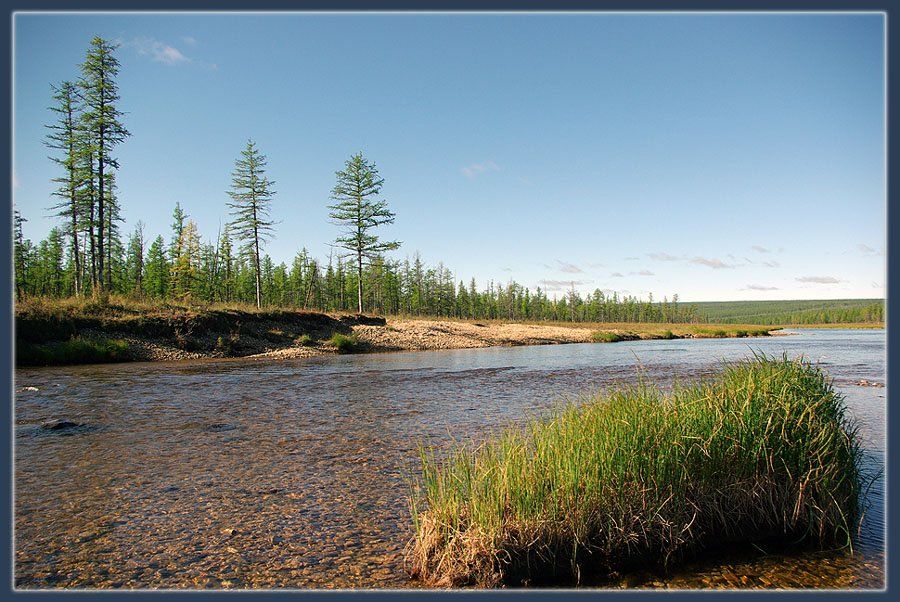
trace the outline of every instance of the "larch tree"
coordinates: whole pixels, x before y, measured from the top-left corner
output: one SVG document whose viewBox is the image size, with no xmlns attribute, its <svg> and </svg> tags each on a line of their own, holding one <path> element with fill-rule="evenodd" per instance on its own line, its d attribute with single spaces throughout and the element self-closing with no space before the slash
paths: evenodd
<svg viewBox="0 0 900 602">
<path fill-rule="evenodd" d="M 74 264 L 74 294 L 80 296 L 82 289 L 81 277 L 82 271 L 79 244 L 82 208 L 79 196 L 79 189 L 81 185 L 81 171 L 79 167 L 79 144 L 82 139 L 78 131 L 78 126 L 80 106 L 77 85 L 65 80 L 59 87 L 53 87 L 55 104 L 49 108 L 55 115 L 55 121 L 46 127 L 50 130 L 45 141 L 45 145 L 57 152 L 57 156 L 50 156 L 51 160 L 62 168 L 63 174 L 51 180 L 59 186 L 53 193 L 61 201 L 52 207 L 66 223 L 66 234 L 70 243 L 70 251 Z"/>
<path fill-rule="evenodd" d="M 110 192 L 107 188 L 109 183 L 108 174 L 120 165 L 113 155 L 114 147 L 130 135 L 121 121 L 122 113 L 116 106 L 120 98 L 115 79 L 118 73 L 119 63 L 114 55 L 117 45 L 98 37 L 94 37 L 81 68 L 82 76 L 80 84 L 84 101 L 83 126 L 87 136 L 96 171 L 97 194 L 95 198 L 97 209 L 96 223 L 97 231 L 97 284 L 102 292 L 105 278 L 110 279 L 105 273 L 104 259 L 105 229 L 107 222 L 106 211 Z"/>
<path fill-rule="evenodd" d="M 381 242 L 372 230 L 380 225 L 394 223 L 395 215 L 388 209 L 386 201 L 376 199 L 380 194 L 384 180 L 380 176 L 374 163 L 369 163 L 360 152 L 346 161 L 344 169 L 336 172 L 337 181 L 331 193 L 331 199 L 336 203 L 328 206 L 333 223 L 342 226 L 342 232 L 335 242 L 335 246 L 345 250 L 344 257 L 352 257 L 356 262 L 357 280 L 358 313 L 363 313 L 363 271 L 364 263 L 387 251 L 399 248 L 400 241 Z"/>
<path fill-rule="evenodd" d="M 162 236 L 158 236 L 149 247 L 145 264 L 145 289 L 151 297 L 162 299 L 166 298 L 169 292 L 169 265 L 166 258 L 165 244 Z"/>
<path fill-rule="evenodd" d="M 270 206 L 275 191 L 271 188 L 274 184 L 265 174 L 266 160 L 252 140 L 248 140 L 246 147 L 236 161 L 232 177 L 232 187 L 228 193 L 232 201 L 226 204 L 231 210 L 232 220 L 229 224 L 236 239 L 241 241 L 241 250 L 250 260 L 254 272 L 257 308 L 262 306 L 261 245 L 271 237 L 274 223 L 270 218 Z"/>
<path fill-rule="evenodd" d="M 21 216 L 18 209 L 14 208 L 13 218 L 14 250 L 14 264 L 15 276 L 14 276 L 17 298 L 21 300 L 24 297 L 27 285 L 27 274 L 28 256 L 30 249 L 30 243 L 24 239 L 22 224 L 27 220 Z"/>
<path fill-rule="evenodd" d="M 129 239 L 126 266 L 127 281 L 132 294 L 142 297 L 144 292 L 143 283 L 145 268 L 144 264 L 145 244 L 144 222 L 138 221 L 135 226 L 134 230 Z"/>
</svg>

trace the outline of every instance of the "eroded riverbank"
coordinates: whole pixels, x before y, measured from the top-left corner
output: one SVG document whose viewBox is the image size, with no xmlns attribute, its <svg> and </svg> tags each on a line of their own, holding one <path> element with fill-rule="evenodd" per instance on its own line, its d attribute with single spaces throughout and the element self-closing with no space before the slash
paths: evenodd
<svg viewBox="0 0 900 602">
<path fill-rule="evenodd" d="M 259 358 L 301 358 L 348 352 L 357 353 L 421 350 L 464 349 L 500 346 L 517 346 L 689 338 L 721 338 L 765 336 L 779 332 L 779 328 L 765 326 L 637 323 L 606 323 L 576 324 L 393 318 L 346 314 L 327 314 L 301 311 L 216 309 L 193 312 L 179 308 L 164 310 L 138 310 L 124 306 L 104 306 L 92 314 L 82 310 L 67 312 L 54 308 L 43 310 L 38 306 L 16 314 L 17 364 L 22 365 L 53 365 L 132 361 L 167 361 L 191 359 L 240 357 Z"/>
</svg>

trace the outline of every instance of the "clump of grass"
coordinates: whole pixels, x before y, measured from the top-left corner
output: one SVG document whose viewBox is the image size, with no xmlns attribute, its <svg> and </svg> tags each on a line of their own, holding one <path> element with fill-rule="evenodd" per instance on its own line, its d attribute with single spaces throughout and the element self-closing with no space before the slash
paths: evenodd
<svg viewBox="0 0 900 602">
<path fill-rule="evenodd" d="M 677 338 L 678 338 L 671 330 L 667 330 L 662 333 L 661 333 L 660 337 L 661 339 L 670 340 Z"/>
<path fill-rule="evenodd" d="M 432 586 L 476 585 L 490 587 L 514 583 L 577 580 L 583 568 L 602 575 L 640 562 L 667 565 L 712 543 L 776 538 L 824 545 L 849 545 L 859 517 L 859 444 L 855 427 L 846 416 L 844 401 L 819 368 L 802 361 L 758 355 L 727 367 L 716 380 L 676 388 L 668 394 L 645 384 L 609 393 L 580 406 L 568 405 L 548 419 L 530 421 L 525 429 L 510 429 L 477 448 L 459 448 L 441 460 L 433 450 L 422 450 L 422 477 L 414 486 L 410 502 L 415 532 L 407 554 L 410 572 Z"/>
<path fill-rule="evenodd" d="M 331 344 L 335 347 L 339 353 L 352 353 L 358 350 L 359 344 L 357 337 L 354 335 L 347 336 L 340 333 L 335 333 L 330 340 Z"/>
<path fill-rule="evenodd" d="M 22 343 L 16 346 L 16 364 L 23 366 L 37 366 L 79 364 L 120 362 L 128 360 L 128 345 L 126 341 L 115 339 L 93 339 L 74 337 L 67 341 L 48 344 L 40 344 Z"/>
<path fill-rule="evenodd" d="M 621 341 L 625 338 L 620 335 L 614 332 L 608 331 L 597 331 L 592 334 L 592 338 L 594 342 L 612 343 Z"/>
<path fill-rule="evenodd" d="M 294 343 L 299 346 L 313 346 L 314 342 L 313 338 L 308 334 L 304 333 L 295 338 Z"/>
</svg>

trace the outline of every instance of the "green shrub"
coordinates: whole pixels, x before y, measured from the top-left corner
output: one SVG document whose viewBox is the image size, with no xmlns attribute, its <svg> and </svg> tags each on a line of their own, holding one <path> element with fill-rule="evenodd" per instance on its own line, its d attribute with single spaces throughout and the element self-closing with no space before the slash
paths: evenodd
<svg viewBox="0 0 900 602">
<path fill-rule="evenodd" d="M 356 335 L 347 336 L 339 333 L 335 333 L 330 340 L 331 344 L 335 347 L 339 353 L 352 353 L 358 350 L 359 343 Z"/>
<path fill-rule="evenodd" d="M 622 336 L 614 332 L 606 331 L 597 331 L 593 333 L 592 338 L 594 342 L 600 342 L 609 343 L 618 342 L 623 340 Z"/>
<path fill-rule="evenodd" d="M 312 337 L 308 334 L 302 334 L 294 340 L 295 345 L 304 346 L 310 346 L 314 345 L 314 341 Z"/>
<path fill-rule="evenodd" d="M 68 341 L 57 343 L 40 344 L 20 343 L 16 349 L 16 364 L 23 366 L 34 366 L 105 363 L 128 361 L 128 345 L 124 340 L 110 339 L 90 339 L 78 337 L 74 337 Z"/>
<path fill-rule="evenodd" d="M 760 356 L 727 366 L 717 379 L 664 392 L 646 383 L 601 396 L 580 405 L 568 405 L 548 418 L 530 421 L 524 429 L 508 429 L 477 448 L 466 446 L 440 457 L 434 450 L 422 450 L 422 477 L 414 486 L 410 504 L 415 535 L 408 550 L 411 573 L 431 585 L 452 586 L 471 584 L 487 587 L 559 579 L 574 580 L 587 569 L 596 575 L 636 564 L 665 565 L 717 542 L 772 538 L 828 546 L 849 546 L 859 520 L 858 500 L 861 489 L 858 433 L 846 414 L 844 402 L 820 369 L 802 361 Z"/>
</svg>

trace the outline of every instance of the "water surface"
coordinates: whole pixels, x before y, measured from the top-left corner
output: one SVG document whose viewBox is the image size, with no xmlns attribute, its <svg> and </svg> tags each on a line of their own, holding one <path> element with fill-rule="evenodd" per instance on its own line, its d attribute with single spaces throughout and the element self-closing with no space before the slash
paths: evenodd
<svg viewBox="0 0 900 602">
<path fill-rule="evenodd" d="M 492 430 L 550 411 L 560 401 L 634 379 L 637 372 L 664 384 L 714 373 L 724 360 L 746 357 L 751 350 L 807 356 L 830 372 L 861 428 L 867 474 L 878 473 L 884 466 L 886 389 L 857 385 L 860 380 L 885 383 L 883 330 L 803 330 L 791 335 L 756 339 L 710 339 L 559 345 L 379 354 L 270 361 L 239 360 L 125 364 L 16 370 L 15 451 L 15 578 L 18 587 L 239 588 L 377 588 L 416 587 L 403 570 L 403 551 L 412 534 L 406 501 L 410 476 L 417 470 L 417 446 L 423 442 L 446 448 L 456 441 L 485 438 Z M 882 587 L 884 582 L 884 501 L 882 480 L 876 479 L 868 494 L 868 508 L 853 554 L 733 550 L 733 554 L 698 561 L 670 574 L 636 574 L 600 586 L 693 587 Z M 41 422 L 56 418 L 74 419 L 86 426 L 60 431 L 40 429 Z"/>
</svg>

